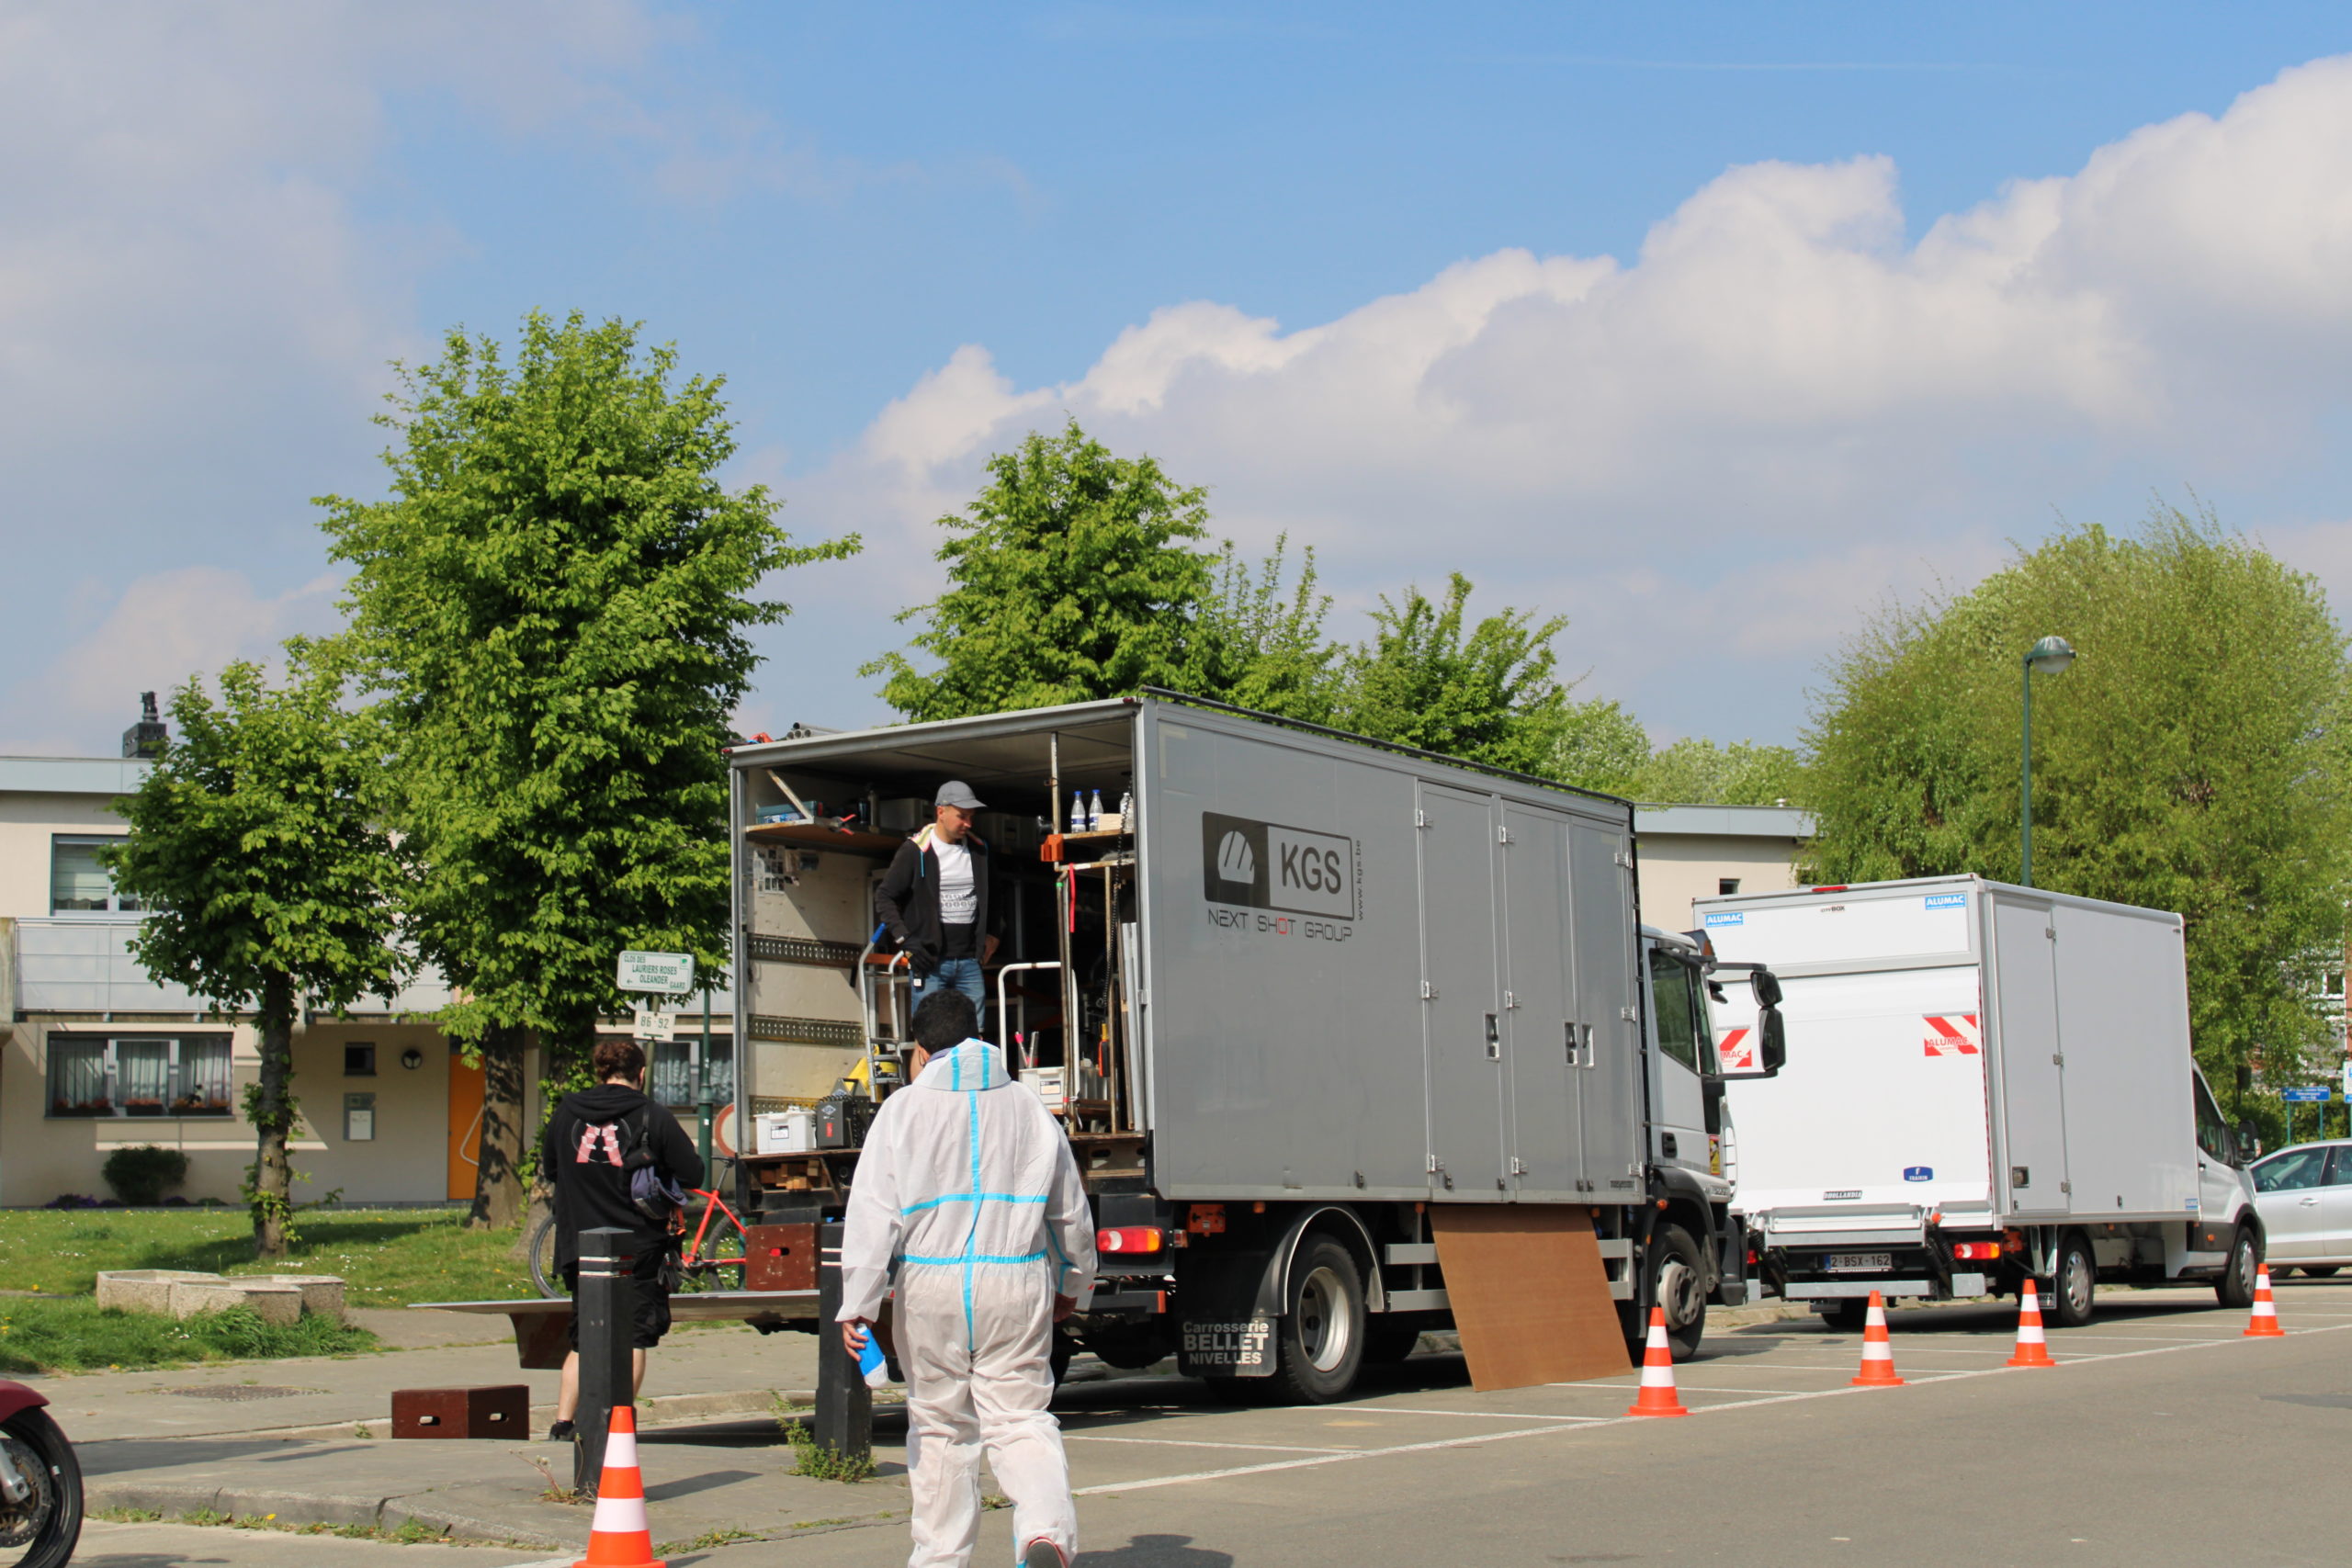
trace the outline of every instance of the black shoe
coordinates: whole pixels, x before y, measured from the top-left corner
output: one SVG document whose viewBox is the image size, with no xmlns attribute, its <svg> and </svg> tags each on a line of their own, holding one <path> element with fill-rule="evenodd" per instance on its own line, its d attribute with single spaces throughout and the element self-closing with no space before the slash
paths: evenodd
<svg viewBox="0 0 2352 1568">
<path fill-rule="evenodd" d="M 1068 1562 L 1058 1547 L 1049 1540 L 1039 1538 L 1031 1541 L 1025 1549 L 1021 1561 L 1021 1568 L 1068 1568 Z"/>
<path fill-rule="evenodd" d="M 570 1420 L 559 1420 L 552 1424 L 548 1436 L 548 1441 L 559 1441 L 571 1439 L 575 1434 L 574 1423 Z"/>
</svg>

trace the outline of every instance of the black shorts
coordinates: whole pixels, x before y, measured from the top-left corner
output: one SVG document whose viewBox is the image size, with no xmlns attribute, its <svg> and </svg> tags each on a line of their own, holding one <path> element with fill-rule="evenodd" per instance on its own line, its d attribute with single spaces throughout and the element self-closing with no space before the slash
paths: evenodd
<svg viewBox="0 0 2352 1568">
<path fill-rule="evenodd" d="M 634 1282 L 635 1306 L 631 1345 L 633 1349 L 650 1349 L 659 1344 L 671 1326 L 672 1317 L 669 1295 L 662 1276 L 669 1255 L 666 1249 L 658 1247 L 634 1257 L 630 1275 Z M 560 1270 L 574 1307 L 570 1327 L 570 1341 L 575 1350 L 579 1345 L 578 1263 L 564 1264 Z"/>
</svg>

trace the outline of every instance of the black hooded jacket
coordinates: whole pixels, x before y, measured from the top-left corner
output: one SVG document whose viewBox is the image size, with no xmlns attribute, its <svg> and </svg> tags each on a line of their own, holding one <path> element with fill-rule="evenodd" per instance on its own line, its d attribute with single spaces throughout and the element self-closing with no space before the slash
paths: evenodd
<svg viewBox="0 0 2352 1568">
<path fill-rule="evenodd" d="M 630 1232 L 632 1252 L 641 1253 L 664 1245 L 664 1234 L 636 1208 L 630 1194 L 630 1173 L 624 1165 L 638 1130 L 650 1126 L 655 1164 L 684 1189 L 702 1187 L 705 1168 L 693 1143 L 674 1116 L 638 1089 L 616 1084 L 605 1084 L 564 1096 L 548 1120 L 541 1142 L 541 1169 L 552 1183 L 558 1267 L 577 1262 L 581 1231 L 607 1225 Z"/>
</svg>

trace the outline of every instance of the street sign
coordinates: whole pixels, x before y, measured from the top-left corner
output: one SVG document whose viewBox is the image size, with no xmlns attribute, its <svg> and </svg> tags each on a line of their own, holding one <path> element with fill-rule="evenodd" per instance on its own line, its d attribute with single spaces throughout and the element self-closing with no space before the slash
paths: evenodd
<svg viewBox="0 0 2352 1568">
<path fill-rule="evenodd" d="M 2290 1103 L 2326 1102 L 2331 1099 L 2331 1089 L 2324 1086 L 2285 1088 L 2280 1092 L 2281 1100 Z"/>
<path fill-rule="evenodd" d="M 692 954 L 632 951 L 625 951 L 618 955 L 617 987 L 626 991 L 684 995 L 693 990 L 695 964 Z"/>
<path fill-rule="evenodd" d="M 669 1010 L 639 1008 L 635 1010 L 632 1033 L 639 1040 L 671 1042 L 676 1038 L 677 1013 Z"/>
</svg>

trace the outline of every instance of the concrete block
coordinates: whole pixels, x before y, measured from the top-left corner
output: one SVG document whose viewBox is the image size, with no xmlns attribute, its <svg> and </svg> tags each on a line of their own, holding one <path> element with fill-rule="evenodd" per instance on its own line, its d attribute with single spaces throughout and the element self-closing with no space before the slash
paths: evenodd
<svg viewBox="0 0 2352 1568">
<path fill-rule="evenodd" d="M 215 1282 L 190 1281 L 175 1283 L 171 1289 L 170 1308 L 173 1316 L 184 1319 L 201 1313 L 248 1307 L 266 1324 L 290 1326 L 301 1317 L 303 1293 L 298 1288 L 260 1281 L 221 1280 Z"/>
<path fill-rule="evenodd" d="M 299 1289 L 301 1298 L 301 1309 L 304 1313 L 330 1317 L 340 1323 L 345 1321 L 345 1281 L 339 1277 L 330 1276 L 275 1274 L 252 1278 L 260 1282 Z"/>
<path fill-rule="evenodd" d="M 103 1271 L 96 1275 L 96 1298 L 98 1307 L 163 1314 L 172 1312 L 172 1291 L 176 1285 L 223 1282 L 224 1276 L 208 1272 L 160 1269 Z"/>
</svg>

